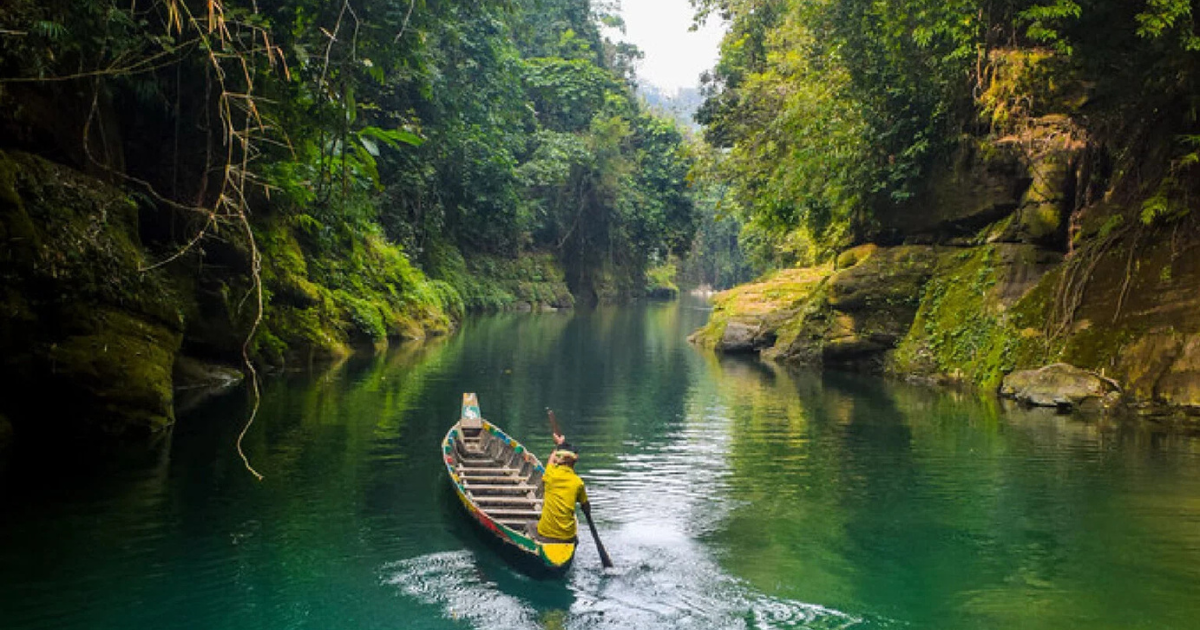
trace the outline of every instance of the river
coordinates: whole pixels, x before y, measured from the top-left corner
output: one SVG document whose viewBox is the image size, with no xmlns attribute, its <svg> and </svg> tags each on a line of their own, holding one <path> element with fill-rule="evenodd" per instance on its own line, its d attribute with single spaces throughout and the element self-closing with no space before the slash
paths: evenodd
<svg viewBox="0 0 1200 630">
<path fill-rule="evenodd" d="M 974 394 L 931 389 L 856 375 L 788 371 L 754 360 L 718 357 L 688 345 L 686 335 L 708 317 L 703 304 L 687 300 L 575 312 L 497 315 L 470 319 L 452 336 L 325 370 L 268 378 L 258 419 L 246 438 L 246 450 L 265 480 L 247 474 L 233 447 L 248 405 L 240 390 L 183 410 L 172 433 L 150 444 L 18 458 L 0 476 L 0 628 L 21 629 L 640 628 L 1018 628 L 1022 629 L 1195 628 L 1200 621 L 1200 438 L 1146 424 L 1091 421 L 1013 409 Z M 544 409 L 553 407 L 568 438 L 578 445 L 599 531 L 617 567 L 604 571 L 587 537 L 566 579 L 537 582 L 511 570 L 468 525 L 448 486 L 437 449 L 465 391 L 477 391 L 484 415 L 544 456 L 551 446 Z"/>
</svg>

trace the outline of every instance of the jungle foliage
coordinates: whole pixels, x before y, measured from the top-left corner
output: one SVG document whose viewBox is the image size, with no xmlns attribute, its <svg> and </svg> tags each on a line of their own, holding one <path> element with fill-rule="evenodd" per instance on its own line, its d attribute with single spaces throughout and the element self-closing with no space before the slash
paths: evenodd
<svg viewBox="0 0 1200 630">
<path fill-rule="evenodd" d="M 714 173 L 730 186 L 730 208 L 747 225 L 742 241 L 767 243 L 776 264 L 809 263 L 827 258 L 839 247 L 872 239 L 880 211 L 922 212 L 919 197 L 930 170 L 949 157 L 965 139 L 1016 133 L 1018 120 L 1052 113 L 1073 116 L 1087 126 L 1089 135 L 1119 162 L 1113 172 L 1130 176 L 1127 185 L 1146 201 L 1142 220 L 1170 219 L 1187 212 L 1186 172 L 1197 162 L 1197 112 L 1200 105 L 1200 40 L 1196 33 L 1196 4 L 1187 0 L 961 0 L 878 2 L 871 0 L 694 0 L 698 20 L 721 18 L 730 24 L 717 66 L 705 79 L 706 100 L 698 115 L 708 142 L 726 150 Z M 1023 62 L 1024 74 L 1013 73 L 1013 59 Z"/>
<path fill-rule="evenodd" d="M 343 342 L 400 335 L 417 320 L 436 330 L 467 307 L 499 306 L 512 290 L 480 297 L 478 278 L 464 274 L 537 253 L 558 259 L 571 289 L 581 300 L 634 295 L 644 286 L 645 269 L 689 248 L 696 221 L 686 178 L 692 159 L 676 124 L 643 111 L 632 90 L 636 48 L 602 37 L 600 24 L 621 25 L 605 6 L 586 0 L 340 0 L 134 0 L 11 0 L 0 15 L 0 144 L 48 156 L 125 185 L 143 200 L 142 238 L 166 259 L 181 251 L 214 264 L 264 269 L 268 354 L 280 353 L 291 335 L 314 341 L 334 330 Z M 293 315 L 270 317 L 276 307 L 297 309 Z"/>
</svg>

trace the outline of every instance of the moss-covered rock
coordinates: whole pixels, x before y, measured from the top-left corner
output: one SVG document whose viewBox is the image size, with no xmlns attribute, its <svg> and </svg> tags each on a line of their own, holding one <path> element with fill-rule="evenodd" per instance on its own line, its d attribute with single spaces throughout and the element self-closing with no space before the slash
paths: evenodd
<svg viewBox="0 0 1200 630">
<path fill-rule="evenodd" d="M 1062 411 L 1079 410 L 1099 410 L 1114 406 L 1119 398 L 1119 393 L 1113 382 L 1085 370 L 1063 363 L 1056 363 L 1036 369 L 1015 371 L 1004 377 L 999 391 L 1001 395 L 1029 405 L 1056 408 Z"/>
<path fill-rule="evenodd" d="M 855 257 L 855 264 L 843 268 L 830 276 L 829 303 L 834 309 L 848 313 L 870 310 L 874 311 L 901 308 L 915 309 L 922 288 L 932 272 L 937 259 L 937 249 L 925 246 L 901 246 L 876 249 L 870 256 Z"/>
<path fill-rule="evenodd" d="M 995 244 L 942 252 L 936 269 L 925 288 L 912 326 L 888 359 L 887 372 L 939 381 L 974 384 L 995 390 L 1006 373 L 1018 367 L 1038 366 L 1045 355 L 1046 340 L 1037 310 L 1012 310 L 1013 305 L 1029 294 L 1058 258 L 1031 245 Z"/>
<path fill-rule="evenodd" d="M 707 324 L 692 334 L 688 339 L 698 345 L 719 350 L 745 351 L 741 346 L 742 332 L 752 331 L 751 347 L 759 351 L 774 347 L 778 353 L 783 344 L 794 342 L 800 328 L 794 320 L 824 301 L 823 285 L 832 272 L 832 265 L 826 265 L 821 267 L 780 270 L 754 283 L 744 285 L 716 294 L 712 299 L 714 307 Z M 731 324 L 735 327 L 733 335 L 726 342 L 726 330 Z"/>
<path fill-rule="evenodd" d="M 14 388 L 0 403 L 20 430 L 32 434 L 144 433 L 160 430 L 173 422 L 171 370 L 183 334 L 182 302 L 161 270 L 148 270 L 138 235 L 136 207 L 121 191 L 72 170 L 26 154 L 0 153 L 0 268 L 0 376 Z M 50 421 L 71 426 L 49 426 Z"/>
<path fill-rule="evenodd" d="M 835 269 L 840 270 L 847 269 L 856 265 L 864 261 L 872 255 L 879 249 L 878 245 L 871 243 L 868 243 L 850 248 L 839 253 L 835 260 Z"/>
<path fill-rule="evenodd" d="M 758 350 L 755 344 L 755 340 L 763 329 L 762 322 L 753 322 L 735 319 L 727 323 L 719 341 L 715 344 L 715 349 L 731 354 L 752 352 Z"/>
<path fill-rule="evenodd" d="M 379 352 L 395 341 L 419 339 L 449 332 L 465 308 L 458 292 L 444 282 L 431 279 L 414 267 L 398 246 L 387 241 L 378 226 L 366 223 L 355 230 L 332 230 L 305 213 L 288 216 L 275 216 L 256 225 L 256 238 L 263 255 L 264 316 L 253 344 L 254 357 L 273 365 L 298 364 L 342 359 L 361 347 Z M 235 317 L 239 312 L 232 304 L 221 310 L 227 317 Z"/>
<path fill-rule="evenodd" d="M 882 366 L 883 357 L 907 331 L 914 316 L 922 287 L 938 260 L 935 248 L 925 246 L 877 247 L 859 247 L 837 258 L 838 271 L 831 266 L 782 270 L 756 283 L 732 289 L 713 297 L 714 309 L 708 324 L 690 337 L 694 342 L 727 352 L 761 351 L 765 357 L 796 364 L 829 365 L 875 370 Z"/>
<path fill-rule="evenodd" d="M 1021 147 L 1030 182 L 1012 216 L 997 223 L 988 229 L 986 241 L 1035 244 L 1045 248 L 1062 250 L 1066 243 L 1068 216 L 1075 203 L 1075 191 L 1081 178 L 1077 172 L 1086 144 L 1086 134 L 1069 119 L 1061 115 L 1048 115 L 1030 121 L 1020 134 L 1006 137 L 993 142 Z"/>
<path fill-rule="evenodd" d="M 89 401 L 88 412 L 83 420 L 109 434 L 156 432 L 165 428 L 174 421 L 172 375 L 174 358 L 181 342 L 181 332 L 117 309 L 101 308 L 76 322 L 87 327 L 50 344 L 47 353 L 52 368 L 50 380 L 60 392 L 72 392 Z"/>
<path fill-rule="evenodd" d="M 880 369 L 885 355 L 907 331 L 914 317 L 921 291 L 937 261 L 937 249 L 927 246 L 901 246 L 865 250 L 859 247 L 854 257 L 839 256 L 839 265 L 852 264 L 834 273 L 829 279 L 826 300 L 830 310 L 823 335 L 809 338 L 817 347 L 805 348 L 794 341 L 784 357 L 810 364 L 810 357 L 820 354 L 821 363 L 874 371 Z"/>
</svg>

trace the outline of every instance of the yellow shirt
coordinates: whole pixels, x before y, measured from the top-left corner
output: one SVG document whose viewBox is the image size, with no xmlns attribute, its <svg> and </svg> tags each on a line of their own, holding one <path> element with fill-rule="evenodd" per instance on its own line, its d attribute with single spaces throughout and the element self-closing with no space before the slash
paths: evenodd
<svg viewBox="0 0 1200 630">
<path fill-rule="evenodd" d="M 542 514 L 537 527 L 538 534 L 550 538 L 568 540 L 574 538 L 577 532 L 575 513 L 575 502 L 584 503 L 588 501 L 583 481 L 578 476 L 571 467 L 551 464 L 546 469 L 542 477 L 544 485 Z"/>
</svg>

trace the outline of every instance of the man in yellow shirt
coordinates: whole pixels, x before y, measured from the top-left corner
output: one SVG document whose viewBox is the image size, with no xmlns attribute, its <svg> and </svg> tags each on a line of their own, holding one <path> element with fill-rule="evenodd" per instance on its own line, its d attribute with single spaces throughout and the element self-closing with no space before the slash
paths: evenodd
<svg viewBox="0 0 1200 630">
<path fill-rule="evenodd" d="M 536 528 L 539 537 L 556 541 L 575 541 L 577 532 L 577 524 L 575 516 L 575 504 L 578 502 L 586 516 L 590 517 L 590 508 L 584 483 L 573 470 L 578 457 L 575 451 L 562 435 L 554 433 L 556 448 L 549 458 L 542 480 L 544 485 L 542 514 Z"/>
</svg>

